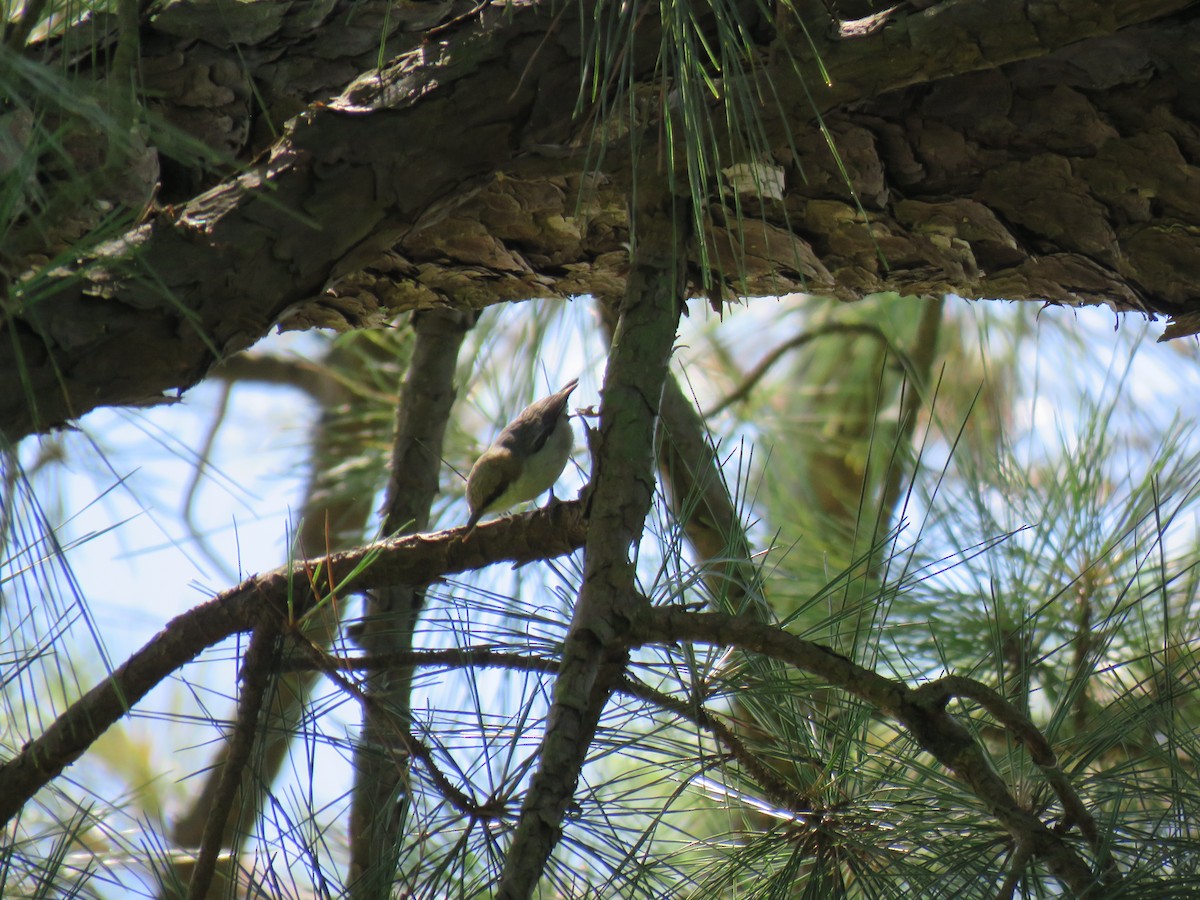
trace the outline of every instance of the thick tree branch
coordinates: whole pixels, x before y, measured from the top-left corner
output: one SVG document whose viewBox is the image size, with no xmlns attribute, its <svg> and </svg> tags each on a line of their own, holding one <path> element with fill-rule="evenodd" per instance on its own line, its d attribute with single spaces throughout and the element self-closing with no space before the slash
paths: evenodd
<svg viewBox="0 0 1200 900">
<path fill-rule="evenodd" d="M 634 557 L 654 491 L 653 436 L 685 289 L 684 272 L 690 213 L 682 200 L 656 184 L 640 183 L 637 228 L 631 252 L 631 269 L 605 375 L 598 438 L 593 447 L 593 473 L 588 495 L 589 525 L 582 584 L 568 636 L 539 755 L 539 768 L 532 779 L 505 862 L 497 895 L 508 900 L 524 900 L 531 895 L 558 840 L 604 705 L 623 676 L 629 653 L 623 637 L 632 616 L 648 601 L 634 598 Z"/>
<path fill-rule="evenodd" d="M 537 82 L 522 78 L 537 36 L 544 33 L 552 16 L 535 3 L 512 16 L 501 10 L 454 43 L 455 53 L 417 50 L 394 62 L 390 69 L 356 85 L 340 101 L 312 109 L 293 120 L 267 162 L 136 229 L 79 272 L 65 275 L 32 302 L 5 307 L 6 343 L 13 349 L 0 358 L 0 379 L 20 384 L 16 369 L 23 367 L 31 377 L 27 392 L 10 391 L 0 403 L 0 431 L 11 440 L 79 416 L 98 405 L 163 403 L 163 391 L 194 385 L 221 356 L 247 347 L 306 301 L 318 315 L 322 290 L 371 261 L 403 235 L 436 220 L 471 194 L 473 182 L 495 172 L 517 150 L 518 129 L 537 93 Z M 552 69 L 565 61 L 552 42 L 539 51 L 539 63 Z"/>
<path fill-rule="evenodd" d="M 628 146 L 614 144 L 606 153 L 609 168 L 583 191 L 572 85 L 580 77 L 578 9 L 497 3 L 470 22 L 355 85 L 338 102 L 312 107 L 291 121 L 267 162 L 142 225 L 72 274 L 46 273 L 34 301 L 6 305 L 0 383 L 29 385 L 0 399 L 0 430 L 12 441 L 107 404 L 153 404 L 201 379 L 218 358 L 253 342 L 284 318 L 294 327 L 371 322 L 383 315 L 444 301 L 471 307 L 547 294 L 620 293 L 623 223 L 611 217 L 627 188 Z M 764 149 L 788 181 L 783 203 L 746 197 L 744 221 L 727 203 L 714 203 L 710 241 L 722 270 L 746 294 L 818 289 L 849 298 L 874 290 L 1095 303 L 1186 317 L 1198 304 L 1185 273 L 1200 260 L 1195 170 L 1188 158 L 1197 133 L 1179 76 L 1197 25 L 1164 17 L 1196 8 L 1195 0 L 1113 4 L 1104 0 L 1032 4 L 1009 0 L 972 0 L 893 17 L 885 28 L 853 38 L 828 39 L 813 25 L 832 85 L 822 88 L 801 35 L 763 37 L 765 67 L 752 76 L 771 80 L 773 99 L 762 108 Z M 841 160 L 830 155 L 824 134 L 798 126 L 820 109 Z M 636 60 L 635 78 L 654 71 L 650 57 Z M 381 263 L 384 277 L 349 275 Z M 651 21 L 638 47 L 656 46 Z"/>
</svg>

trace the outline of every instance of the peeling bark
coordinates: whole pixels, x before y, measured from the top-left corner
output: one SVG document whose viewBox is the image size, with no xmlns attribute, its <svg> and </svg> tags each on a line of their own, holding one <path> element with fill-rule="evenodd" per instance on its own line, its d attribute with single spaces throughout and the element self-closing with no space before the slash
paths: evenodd
<svg viewBox="0 0 1200 900">
<path fill-rule="evenodd" d="M 208 144 L 243 156 L 269 151 L 242 174 L 219 182 L 164 156 L 164 197 L 178 200 L 71 270 L 44 272 L 35 300 L 18 294 L 4 304 L 0 380 L 23 387 L 0 400 L 0 429 L 10 440 L 63 423 L 101 405 L 157 403 L 197 382 L 219 358 L 256 341 L 271 328 L 358 327 L 404 311 L 447 302 L 465 309 L 532 297 L 622 294 L 626 272 L 628 144 L 617 138 L 605 150 L 603 169 L 588 170 L 591 117 L 572 118 L 580 69 L 580 22 L 591 7 L 499 3 L 471 16 L 464 4 L 410 4 L 387 21 L 383 5 L 328 3 L 312 8 L 249 4 L 238 21 L 212 20 L 201 4 L 176 3 L 152 11 L 142 39 L 143 69 L 161 112 Z M 724 298 L 809 290 L 851 300 L 877 290 L 1109 306 L 1176 318 L 1173 334 L 1187 333 L 1200 309 L 1190 278 L 1200 263 L 1200 119 L 1191 84 L 1200 38 L 1196 1 L 1031 3 L 978 0 L 902 9 L 853 28 L 809 18 L 808 27 L 833 84 L 822 87 L 805 36 L 742 12 L 763 53 L 752 75 L 774 90 L 759 111 L 767 143 L 755 158 L 722 160 L 730 168 L 751 163 L 783 181 L 782 199 L 734 193 L 729 179 L 707 185 L 707 259 Z M 650 79 L 658 35 L 647 20 L 631 52 L 635 77 Z M 15 281 L 39 256 L 30 249 L 5 263 Z M 113 202 L 129 205 L 139 192 L 115 186 Z M 813 122 L 819 112 L 841 162 Z M 51 49 L 70 60 L 68 41 Z M 694 270 L 694 289 L 711 283 Z"/>
</svg>

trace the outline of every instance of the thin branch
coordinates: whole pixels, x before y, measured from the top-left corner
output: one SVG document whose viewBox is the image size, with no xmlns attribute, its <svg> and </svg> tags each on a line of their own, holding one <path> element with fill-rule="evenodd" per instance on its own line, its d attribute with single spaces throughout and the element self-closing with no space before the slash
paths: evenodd
<svg viewBox="0 0 1200 900">
<path fill-rule="evenodd" d="M 242 352 L 225 359 L 209 373 L 209 378 L 220 381 L 227 385 L 240 384 L 261 384 L 290 387 L 304 392 L 313 400 L 327 406 L 344 399 L 345 389 L 331 367 L 319 365 L 310 360 L 296 359 L 271 354 Z"/>
<path fill-rule="evenodd" d="M 387 717 L 391 722 L 391 735 L 400 739 L 405 754 L 389 754 L 386 760 L 400 772 L 406 774 L 409 767 L 407 758 L 415 758 L 425 765 L 435 786 L 446 800 L 462 813 L 472 816 L 481 816 L 481 808 L 470 796 L 451 783 L 449 779 L 438 767 L 429 748 L 415 736 L 404 722 L 395 720 L 395 713 L 382 707 L 381 699 L 362 689 L 330 667 L 324 673 L 344 691 L 358 700 L 366 711 L 368 720 L 373 715 L 379 718 Z"/>
<path fill-rule="evenodd" d="M 396 582 L 420 583 L 501 562 L 526 563 L 569 553 L 582 545 L 585 532 L 582 503 L 574 500 L 478 526 L 469 543 L 461 541 L 465 528 L 385 540 L 315 560 L 302 560 L 248 580 L 177 617 L 104 680 L 65 710 L 41 735 L 28 741 L 16 756 L 0 764 L 0 825 L 8 822 L 37 791 L 85 753 L 92 743 L 160 682 L 208 648 L 236 633 L 248 631 L 273 617 L 290 622 L 292 614 L 302 615 L 319 600 L 312 591 L 325 589 L 340 576 L 357 573 L 338 587 L 339 591 L 364 590 Z M 308 586 L 307 571 L 321 571 L 316 586 Z"/>
<path fill-rule="evenodd" d="M 1029 842 L 1018 842 L 1015 846 L 1010 860 L 1006 877 L 997 893 L 997 900 L 1012 900 L 1022 877 L 1025 873 L 1034 850 Z"/>
<path fill-rule="evenodd" d="M 227 558 L 213 548 L 204 531 L 195 520 L 195 505 L 202 485 L 211 468 L 211 461 L 217 437 L 224 423 L 232 393 L 232 385 L 223 382 L 208 426 L 198 449 L 194 451 L 194 461 L 188 483 L 184 489 L 181 516 L 191 542 L 215 568 L 227 577 L 237 577 Z"/>
<path fill-rule="evenodd" d="M 400 830 L 408 800 L 406 788 L 409 758 L 419 757 L 444 784 L 443 792 L 455 790 L 436 768 L 429 753 L 412 736 L 410 701 L 413 671 L 411 665 L 373 671 L 368 677 L 363 709 L 364 721 L 354 757 L 355 778 L 350 815 L 350 896 L 356 900 L 390 897 L 402 842 Z M 460 347 L 477 316 L 452 309 L 434 309 L 414 314 L 412 324 L 416 339 L 397 405 L 390 472 L 385 498 L 383 531 L 387 534 L 420 532 L 428 527 L 432 502 L 437 492 L 445 432 L 456 395 L 454 380 Z M 369 653 L 411 649 L 417 619 L 425 598 L 423 583 L 398 581 L 367 593 L 365 615 L 356 641 Z M 406 754 L 389 752 L 396 737 L 405 746 Z"/>
<path fill-rule="evenodd" d="M 1113 875 L 1117 874 L 1114 861 L 1092 815 L 1062 769 L 1048 740 L 1020 710 L 992 688 L 974 679 L 956 675 L 948 675 L 914 689 L 913 694 L 923 702 L 931 702 L 944 706 L 953 697 L 967 698 L 977 703 L 1003 725 L 1028 752 L 1032 760 L 1042 771 L 1063 807 L 1066 822 L 1077 824 L 1103 869 Z"/>
<path fill-rule="evenodd" d="M 241 676 L 242 686 L 238 712 L 221 772 L 217 794 L 211 806 L 203 837 L 194 864 L 187 894 L 188 900 L 201 900 L 208 896 L 219 856 L 229 842 L 227 830 L 236 820 L 233 809 L 258 736 L 264 696 L 272 688 L 275 666 L 280 647 L 279 622 L 270 622 L 255 629 L 243 663 Z"/>
<path fill-rule="evenodd" d="M 714 416 L 747 397 L 754 388 L 768 373 L 773 366 L 787 354 L 819 338 L 834 335 L 854 334 L 872 336 L 887 346 L 897 360 L 906 361 L 906 355 L 895 347 L 888 335 L 878 326 L 867 323 L 829 323 L 809 331 L 803 332 L 774 348 L 746 375 L 738 386 L 715 406 L 704 412 L 706 418 Z"/>
<path fill-rule="evenodd" d="M 402 666 L 417 668 L 441 666 L 462 668 L 487 667 L 555 674 L 560 666 L 558 660 L 499 651 L 482 646 L 433 650 L 394 650 L 357 656 L 334 656 L 310 641 L 302 641 L 298 644 L 307 659 L 292 658 L 281 663 L 280 671 L 359 672 Z"/>
<path fill-rule="evenodd" d="M 1017 842 L 1028 842 L 1037 857 L 1076 894 L 1083 895 L 1095 888 L 1099 879 L 1109 889 L 1120 880 L 1119 874 L 1104 866 L 1098 879 L 1082 858 L 1056 833 L 1018 804 L 969 732 L 945 710 L 946 691 L 919 691 L 880 675 L 823 646 L 741 616 L 737 617 L 718 613 L 696 613 L 677 608 L 657 607 L 645 610 L 630 632 L 636 646 L 658 642 L 694 641 L 752 651 L 786 662 L 862 699 L 899 721 L 925 750 L 962 779 Z"/>
<path fill-rule="evenodd" d="M 814 810 L 810 799 L 796 791 L 767 766 L 722 722 L 700 704 L 683 701 L 626 677 L 620 685 L 619 690 L 672 712 L 713 735 L 762 790 L 764 796 L 777 806 L 799 814 L 809 814 Z"/>
</svg>

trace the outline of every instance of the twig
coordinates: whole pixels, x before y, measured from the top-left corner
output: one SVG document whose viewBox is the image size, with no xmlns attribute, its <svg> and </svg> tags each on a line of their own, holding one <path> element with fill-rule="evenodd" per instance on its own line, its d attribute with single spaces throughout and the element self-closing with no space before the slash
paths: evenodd
<svg viewBox="0 0 1200 900">
<path fill-rule="evenodd" d="M 698 703 L 689 703 L 627 678 L 620 685 L 620 691 L 656 705 L 691 722 L 699 728 L 709 732 L 727 749 L 729 753 L 760 787 L 768 800 L 780 807 L 801 814 L 811 813 L 814 807 L 808 798 L 791 787 L 766 765 L 720 720 Z"/>
<path fill-rule="evenodd" d="M 377 720 L 385 719 L 391 723 L 392 733 L 399 738 L 407 755 L 423 763 L 428 770 L 434 784 L 447 800 L 462 813 L 477 817 L 481 815 L 481 808 L 471 797 L 454 785 L 436 764 L 429 748 L 412 734 L 410 729 L 397 721 L 397 717 L 391 711 L 381 708 L 380 700 L 330 668 L 323 673 L 361 703 L 369 716 L 375 716 Z M 408 763 L 403 759 L 394 755 L 389 759 L 400 773 L 408 772 Z"/>
<path fill-rule="evenodd" d="M 705 412 L 704 417 L 712 417 L 745 398 L 783 356 L 819 338 L 837 334 L 860 334 L 874 337 L 886 345 L 902 364 L 907 364 L 907 356 L 896 347 L 882 329 L 875 325 L 864 323 L 827 323 L 812 330 L 800 333 L 772 350 L 745 376 L 740 384 L 719 403 Z"/>
<path fill-rule="evenodd" d="M 559 664 L 557 660 L 492 650 L 488 647 L 453 648 L 436 650 L 398 650 L 354 656 L 334 656 L 313 643 L 300 638 L 297 645 L 308 659 L 287 659 L 280 665 L 280 671 L 358 672 L 405 666 L 416 668 L 439 666 L 472 667 L 491 667 L 545 673 L 557 673 Z"/>
</svg>

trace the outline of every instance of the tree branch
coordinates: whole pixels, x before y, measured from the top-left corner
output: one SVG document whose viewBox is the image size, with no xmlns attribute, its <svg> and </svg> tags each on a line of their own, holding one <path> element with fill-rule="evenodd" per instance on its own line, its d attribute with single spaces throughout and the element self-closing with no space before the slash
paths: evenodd
<svg viewBox="0 0 1200 900">
<path fill-rule="evenodd" d="M 583 505 L 575 500 L 478 526 L 469 543 L 461 541 L 465 528 L 385 540 L 314 560 L 304 560 L 253 578 L 178 616 L 102 682 L 72 704 L 41 735 L 27 742 L 18 755 L 0 764 L 0 825 L 10 820 L 33 794 L 79 758 L 104 731 L 130 711 L 155 685 L 208 648 L 232 635 L 273 619 L 291 624 L 293 615 L 302 616 L 333 583 L 340 592 L 368 589 L 394 583 L 427 583 L 439 577 L 502 562 L 526 563 L 572 552 L 584 543 Z M 308 572 L 321 572 L 315 584 L 308 583 Z M 353 571 L 357 572 L 350 581 L 338 581 Z"/>
<path fill-rule="evenodd" d="M 348 385 L 366 366 L 362 342 L 337 342 L 330 346 L 321 361 L 293 365 L 292 361 L 238 354 L 214 373 L 224 382 L 263 378 L 306 390 L 322 406 L 311 437 L 311 471 L 304 489 L 303 514 L 293 543 L 297 553 L 343 550 L 360 543 L 372 510 L 370 495 L 348 489 L 341 462 L 362 453 L 365 436 L 359 430 L 346 428 L 346 422 L 365 419 L 372 400 Z M 242 847 L 258 819 L 267 791 L 274 782 L 291 747 L 316 676 L 310 672 L 293 672 L 281 666 L 281 674 L 271 695 L 262 751 L 256 768 L 243 779 L 237 822 L 230 822 L 226 832 L 232 840 L 218 864 L 218 873 L 232 884 Z M 198 847 L 219 788 L 219 776 L 224 767 L 230 745 L 221 745 L 209 767 L 205 782 L 173 824 L 172 839 L 177 847 Z M 340 610 L 329 603 L 314 616 L 305 616 L 302 625 L 304 639 L 328 647 L 338 630 Z M 181 857 L 174 865 L 179 882 L 187 884 L 194 861 Z"/>
<path fill-rule="evenodd" d="M 1111 889 L 1119 877 L 1110 870 L 1102 870 L 1099 879 L 1063 839 L 1032 814 L 1020 807 L 970 734 L 946 712 L 940 697 L 922 694 L 863 667 L 825 647 L 748 619 L 717 613 L 693 613 L 676 608 L 658 607 L 649 609 L 633 624 L 630 637 L 635 646 L 664 641 L 695 641 L 753 651 L 790 664 L 864 700 L 901 722 L 924 749 L 964 781 L 1020 846 L 1024 844 L 1078 895 L 1086 895 L 1100 884 Z"/>
<path fill-rule="evenodd" d="M 889 337 L 879 326 L 869 323 L 843 323 L 835 322 L 821 325 L 810 331 L 803 332 L 774 347 L 751 371 L 746 374 L 736 388 L 715 405 L 704 412 L 706 418 L 713 417 L 739 401 L 746 399 L 761 380 L 767 375 L 771 368 L 789 352 L 804 346 L 819 338 L 832 335 L 863 334 L 875 337 L 886 346 L 903 365 L 907 357 L 895 347 Z"/>
<path fill-rule="evenodd" d="M 583 581 L 563 651 L 563 662 L 555 687 L 536 772 L 528 789 L 496 894 L 507 900 L 524 900 L 531 895 L 561 834 L 563 817 L 571 801 L 603 707 L 623 675 L 629 657 L 623 638 L 631 619 L 648 601 L 635 597 L 632 553 L 638 545 L 654 491 L 653 458 L 654 429 L 686 286 L 684 271 L 692 211 L 658 183 L 640 183 L 636 237 L 631 248 L 631 270 L 603 386 L 599 434 L 593 453 L 593 473 L 587 501 L 590 512 Z"/>
<path fill-rule="evenodd" d="M 256 740 L 259 736 L 264 695 L 273 689 L 275 671 L 280 645 L 280 622 L 269 622 L 256 627 L 242 664 L 241 677 L 242 686 L 238 712 L 220 773 L 219 783 L 193 868 L 187 894 L 188 900 L 204 900 L 209 894 L 220 852 L 234 843 L 230 830 L 238 821 L 235 804 L 250 762 Z M 220 894 L 230 890 L 230 885 L 222 885 Z"/>
<path fill-rule="evenodd" d="M 1012 734 L 1013 738 L 1024 747 L 1035 764 L 1040 768 L 1063 807 L 1065 816 L 1064 825 L 1077 824 L 1101 867 L 1111 877 L 1119 877 L 1119 872 L 1103 837 L 1099 832 L 1094 818 L 1060 766 L 1056 755 L 1045 737 L 1024 714 L 999 693 L 981 682 L 964 676 L 948 675 L 914 689 L 913 694 L 920 702 L 944 707 L 952 697 L 964 697 L 978 703 Z"/>
<path fill-rule="evenodd" d="M 141 225 L 76 267 L 40 273 L 36 301 L 14 300 L 5 306 L 0 383 L 27 386 L 0 399 L 0 430 L 12 442 L 105 405 L 150 405 L 193 385 L 223 356 L 252 344 L 285 316 L 296 327 L 361 325 L 450 298 L 464 307 L 611 286 L 622 278 L 599 263 L 622 239 L 615 232 L 608 243 L 581 231 L 570 254 L 553 248 L 560 274 L 538 273 L 502 245 L 482 255 L 494 267 L 487 285 L 479 280 L 479 228 L 469 234 L 462 253 L 445 253 L 483 213 L 456 218 L 499 172 L 546 195 L 546 177 L 579 179 L 581 160 L 574 102 L 581 64 L 575 34 L 590 8 L 563 7 L 557 29 L 551 3 L 527 3 L 511 9 L 495 3 L 431 52 L 425 46 L 353 84 L 337 102 L 312 105 L 290 122 L 266 162 Z M 844 123 L 846 137 L 880 145 L 848 168 L 810 158 L 792 160 L 820 181 L 811 197 L 789 185 L 790 216 L 811 242 L 772 224 L 720 230 L 770 270 L 747 279 L 759 293 L 780 292 L 796 282 L 850 296 L 891 286 L 907 293 L 959 292 L 965 295 L 1098 302 L 1106 296 L 1117 307 L 1185 314 L 1196 302 L 1179 284 L 1180 261 L 1197 257 L 1196 243 L 1174 211 L 1111 226 L 1093 192 L 1112 203 L 1105 180 L 1077 172 L 1057 145 L 998 169 L 982 149 L 942 174 L 938 153 L 917 157 L 954 125 L 936 121 L 937 110 L 920 104 L 905 115 L 919 133 L 885 118 L 885 105 Z M 762 112 L 765 146 L 821 145 L 840 136 L 794 125 L 907 87 L 986 73 L 1193 8 L 1196 0 L 1159 0 L 1115 5 L 1105 0 L 1033 4 L 1011 0 L 975 0 L 896 17 L 886 28 L 850 40 L 812 29 L 830 84 L 822 84 L 806 37 L 784 33 L 768 67 L 746 72 L 746 79 L 769 80 L 775 99 Z M 1121 134 L 1102 160 L 1087 130 L 1062 142 L 1087 148 L 1082 158 L 1157 196 L 1184 194 L 1187 164 L 1169 134 L 1155 148 L 1180 158 L 1144 185 L 1135 167 L 1147 158 L 1146 148 Z M 1051 185 L 1091 218 L 1067 222 L 1048 209 L 1033 217 L 1015 206 L 1014 184 L 1041 198 Z M 871 182 L 869 229 L 843 195 L 828 196 L 850 170 Z M 330 289 L 395 248 L 382 284 L 342 293 Z M 628 146 L 605 148 L 607 174 L 620 194 L 630 158 Z M 650 78 L 654 60 L 639 60 L 633 78 Z M 884 168 L 879 157 L 885 146 L 904 147 Z M 906 195 L 927 182 L 924 197 L 892 197 L 892 187 Z M 1144 51 L 1173 30 L 1166 21 Z M 879 253 L 902 264 L 872 262 Z"/>
<path fill-rule="evenodd" d="M 411 733 L 412 666 L 401 666 L 371 673 L 367 680 L 363 727 L 354 754 L 355 779 L 350 816 L 351 857 L 349 879 L 351 897 L 360 900 L 390 897 L 401 844 L 400 828 L 407 802 L 408 763 L 416 743 Z M 454 380 L 459 351 L 469 329 L 474 325 L 474 313 L 439 309 L 414 314 L 415 345 L 398 401 L 390 474 L 385 499 L 384 533 L 416 533 L 428 528 L 430 509 L 437 492 L 445 430 L 456 395 Z M 424 600 L 424 585 L 397 583 L 367 592 L 365 615 L 357 641 L 369 653 L 411 649 L 417 619 Z"/>
</svg>

